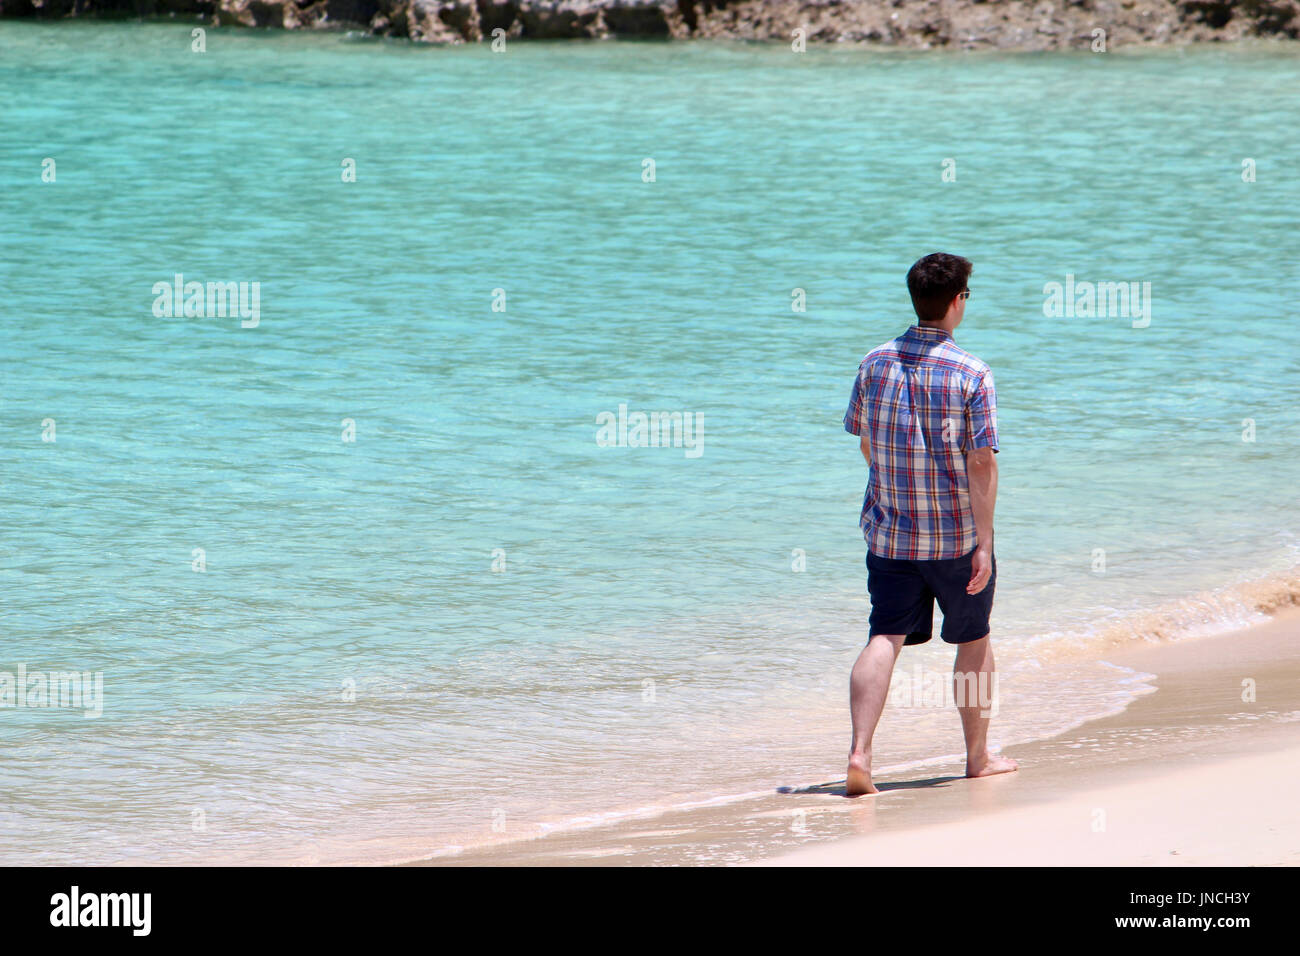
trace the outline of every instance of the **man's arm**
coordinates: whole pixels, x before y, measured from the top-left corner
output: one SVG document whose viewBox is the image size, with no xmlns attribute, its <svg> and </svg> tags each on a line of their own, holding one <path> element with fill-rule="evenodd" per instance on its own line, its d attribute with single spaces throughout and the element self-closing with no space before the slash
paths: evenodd
<svg viewBox="0 0 1300 956">
<path fill-rule="evenodd" d="M 992 569 L 994 508 L 997 490 L 998 470 L 995 453 L 991 447 L 985 446 L 968 451 L 965 455 L 972 513 L 976 524 L 977 546 L 972 561 L 972 577 L 968 585 L 968 593 L 975 594 L 983 590 L 990 578 Z"/>
<path fill-rule="evenodd" d="M 865 459 L 868 466 L 871 466 L 871 459 L 870 448 L 867 434 L 864 432 L 860 438 L 860 449 L 862 454 Z"/>
</svg>

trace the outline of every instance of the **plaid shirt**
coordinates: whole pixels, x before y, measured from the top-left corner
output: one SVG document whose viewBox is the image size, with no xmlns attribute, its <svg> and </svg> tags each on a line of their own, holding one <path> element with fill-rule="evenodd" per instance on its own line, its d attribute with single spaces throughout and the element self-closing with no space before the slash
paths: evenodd
<svg viewBox="0 0 1300 956">
<path fill-rule="evenodd" d="M 871 462 L 860 522 L 870 552 L 885 558 L 923 560 L 952 558 L 964 555 L 976 546 L 976 531 L 970 500 L 964 452 L 986 446 L 998 451 L 994 381 L 990 366 L 956 346 L 948 331 L 915 325 L 901 336 L 872 350 L 861 362 L 844 421 L 846 432 L 867 436 Z"/>
</svg>

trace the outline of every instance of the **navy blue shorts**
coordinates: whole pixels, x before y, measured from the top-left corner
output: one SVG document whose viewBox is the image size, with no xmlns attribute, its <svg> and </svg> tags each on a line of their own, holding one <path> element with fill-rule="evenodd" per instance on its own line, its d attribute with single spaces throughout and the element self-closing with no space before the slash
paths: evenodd
<svg viewBox="0 0 1300 956">
<path fill-rule="evenodd" d="M 921 644 L 931 640 L 933 625 L 933 607 L 936 599 L 944 616 L 941 635 L 943 642 L 958 644 L 979 640 L 988 634 L 996 580 L 996 557 L 992 557 L 990 578 L 983 591 L 973 595 L 967 593 L 974 550 L 959 558 L 928 560 L 889 559 L 867 552 L 868 588 L 872 605 L 869 621 L 869 635 L 886 634 L 906 634 L 905 645 Z"/>
</svg>

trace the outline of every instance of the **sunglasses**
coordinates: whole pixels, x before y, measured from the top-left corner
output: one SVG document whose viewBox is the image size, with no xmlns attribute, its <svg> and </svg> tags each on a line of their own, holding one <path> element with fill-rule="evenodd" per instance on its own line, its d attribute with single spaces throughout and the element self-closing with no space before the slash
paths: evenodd
<svg viewBox="0 0 1300 956">
<path fill-rule="evenodd" d="M 971 292 L 969 289 L 959 293 L 959 297 L 964 300 L 969 299 Z"/>
</svg>

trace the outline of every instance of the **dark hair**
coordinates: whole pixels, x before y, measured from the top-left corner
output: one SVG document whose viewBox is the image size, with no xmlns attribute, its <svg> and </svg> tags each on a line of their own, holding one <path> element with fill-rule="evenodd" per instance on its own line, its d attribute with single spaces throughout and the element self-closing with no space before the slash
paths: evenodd
<svg viewBox="0 0 1300 956">
<path fill-rule="evenodd" d="M 933 253 L 923 257 L 913 264 L 907 275 L 907 284 L 915 312 L 921 322 L 942 320 L 953 298 L 966 290 L 973 263 L 963 257 L 944 253 Z"/>
</svg>

